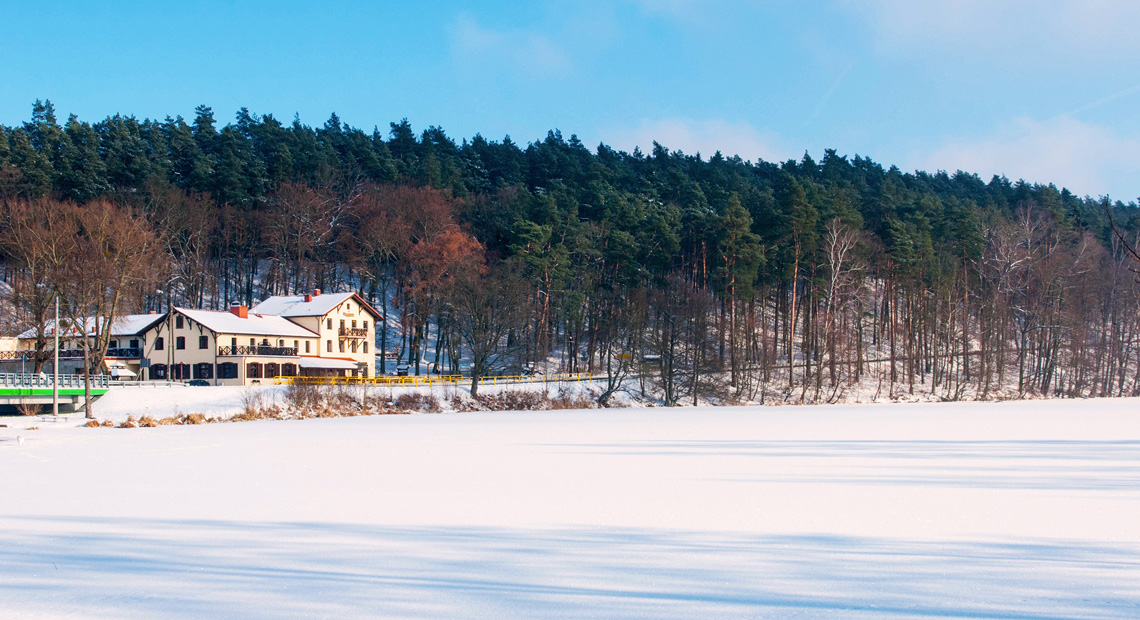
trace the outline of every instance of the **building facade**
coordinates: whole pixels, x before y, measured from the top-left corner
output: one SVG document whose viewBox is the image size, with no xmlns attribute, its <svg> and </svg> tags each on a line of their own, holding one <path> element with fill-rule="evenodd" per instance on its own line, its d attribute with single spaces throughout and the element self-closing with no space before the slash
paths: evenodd
<svg viewBox="0 0 1140 620">
<path fill-rule="evenodd" d="M 375 349 L 376 325 L 382 316 L 357 294 L 352 292 L 324 294 L 318 289 L 309 294 L 298 296 L 276 296 L 268 298 L 252 308 L 250 312 L 281 316 L 313 332 L 319 340 L 319 350 L 316 354 L 322 362 L 309 362 L 315 365 L 322 364 L 331 369 L 345 370 L 346 376 L 375 377 Z"/>
</svg>

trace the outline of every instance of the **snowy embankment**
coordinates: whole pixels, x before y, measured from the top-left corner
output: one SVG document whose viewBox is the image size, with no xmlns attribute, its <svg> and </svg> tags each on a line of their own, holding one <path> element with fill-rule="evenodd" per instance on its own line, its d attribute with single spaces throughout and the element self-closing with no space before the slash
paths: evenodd
<svg viewBox="0 0 1140 620">
<path fill-rule="evenodd" d="M 286 387 L 273 385 L 241 387 L 231 386 L 189 387 L 183 384 L 170 385 L 116 386 L 92 404 L 93 416 L 98 420 L 120 423 L 132 416 L 136 419 L 147 416 L 157 419 L 192 414 L 201 414 L 211 418 L 228 418 L 242 412 L 249 403 L 255 400 L 258 406 L 285 405 Z M 444 410 L 449 410 L 449 400 L 455 395 L 470 396 L 469 384 L 463 383 L 456 386 L 411 388 L 407 387 L 348 387 L 349 392 L 356 394 L 368 393 L 392 401 L 402 394 L 413 393 L 434 395 Z M 544 391 L 552 395 L 567 392 L 576 395 L 600 391 L 592 382 L 565 383 L 506 385 L 481 385 L 479 394 L 491 395 L 503 392 Z M 12 427 L 41 426 L 79 426 L 85 421 L 81 412 L 61 416 L 55 422 L 51 417 L 26 418 L 16 417 L 0 418 L 0 424 L 7 424 Z M 629 400 L 626 394 L 615 397 L 615 402 Z"/>
<path fill-rule="evenodd" d="M 45 424 L 35 431 L 0 428 L 0 594 L 4 617 L 100 617 L 711 618 L 1137 618 L 1140 610 L 1140 400 L 1117 400 L 754 408 L 646 409 L 387 416 L 130 429 L 89 429 Z"/>
</svg>

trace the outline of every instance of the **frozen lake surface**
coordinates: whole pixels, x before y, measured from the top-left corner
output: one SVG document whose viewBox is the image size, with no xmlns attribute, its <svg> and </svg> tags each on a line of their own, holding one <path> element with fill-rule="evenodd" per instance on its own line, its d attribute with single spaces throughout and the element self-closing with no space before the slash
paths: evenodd
<svg viewBox="0 0 1140 620">
<path fill-rule="evenodd" d="M 125 429 L 86 429 L 45 422 L 39 430 L 0 428 L 0 603 L 5 618 L 397 617 L 402 618 L 997 618 L 1001 619 L 1140 618 L 1140 400 L 1123 399 L 1002 403 L 614 410 L 413 415 Z"/>
</svg>

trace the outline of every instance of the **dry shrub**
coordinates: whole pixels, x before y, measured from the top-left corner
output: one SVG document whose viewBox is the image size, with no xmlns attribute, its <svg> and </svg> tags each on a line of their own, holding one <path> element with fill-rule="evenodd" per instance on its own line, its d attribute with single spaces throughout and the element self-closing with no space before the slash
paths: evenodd
<svg viewBox="0 0 1140 620">
<path fill-rule="evenodd" d="M 42 405 L 22 401 L 15 406 L 17 410 L 21 415 L 28 416 L 34 416 L 39 414 L 42 410 Z"/>
<path fill-rule="evenodd" d="M 594 408 L 597 404 L 595 400 L 588 394 L 581 392 L 576 393 L 564 386 L 559 391 L 557 395 L 550 401 L 550 409 L 587 409 Z"/>
<path fill-rule="evenodd" d="M 181 418 L 173 417 L 166 417 L 157 421 L 158 425 L 175 425 L 182 424 Z"/>
<path fill-rule="evenodd" d="M 104 427 L 115 427 L 114 423 L 110 420 L 104 420 L 101 425 Z"/>
<path fill-rule="evenodd" d="M 310 384 L 298 383 L 290 383 L 286 388 L 284 392 L 284 399 L 289 408 L 295 410 L 305 410 L 314 408 L 319 404 L 322 399 L 320 386 Z"/>
<path fill-rule="evenodd" d="M 207 422 L 207 419 L 205 415 L 200 413 L 193 413 L 181 416 L 182 424 L 202 424 Z"/>
<path fill-rule="evenodd" d="M 30 431 L 40 430 L 38 426 L 33 426 L 25 429 L 25 430 Z"/>
<path fill-rule="evenodd" d="M 502 411 L 513 411 L 542 410 L 550 408 L 550 398 L 545 392 L 522 391 L 503 391 L 496 394 L 488 395 L 479 395 L 473 399 L 481 410 Z"/>
<path fill-rule="evenodd" d="M 138 421 L 138 427 L 145 427 L 152 428 L 158 426 L 158 422 L 154 418 L 150 416 L 142 416 Z"/>
<path fill-rule="evenodd" d="M 241 392 L 242 414 L 238 415 L 255 416 L 264 407 L 264 398 L 262 392 L 255 388 L 248 387 Z M 260 419 L 255 417 L 249 419 Z"/>
<path fill-rule="evenodd" d="M 138 424 L 133 415 L 129 415 L 127 420 L 121 423 L 118 427 L 121 428 L 137 428 Z"/>
<path fill-rule="evenodd" d="M 416 392 L 402 394 L 395 400 L 395 406 L 399 409 L 407 411 L 418 411 L 432 413 L 438 413 L 441 409 L 438 399 L 432 394 L 424 394 Z"/>
<path fill-rule="evenodd" d="M 92 419 L 85 423 L 84 427 L 89 428 L 97 428 L 103 426 L 99 421 Z"/>
</svg>

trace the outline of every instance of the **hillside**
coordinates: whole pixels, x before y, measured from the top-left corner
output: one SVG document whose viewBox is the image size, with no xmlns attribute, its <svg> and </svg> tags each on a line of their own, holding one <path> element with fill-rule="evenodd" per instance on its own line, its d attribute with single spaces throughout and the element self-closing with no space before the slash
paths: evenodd
<svg viewBox="0 0 1140 620">
<path fill-rule="evenodd" d="M 1064 189 L 963 173 L 912 173 L 835 152 L 779 163 L 680 153 L 659 145 L 650 153 L 591 148 L 556 131 L 526 144 L 477 136 L 457 142 L 436 126 L 418 133 L 405 121 L 367 132 L 344 124 L 334 115 L 320 128 L 240 111 L 222 127 L 209 107 L 200 106 L 189 123 L 178 116 L 161 121 L 114 116 L 92 124 L 72 116 L 61 125 L 50 102 L 36 102 L 30 122 L 0 129 L 0 192 L 10 214 L 18 202 L 45 213 L 55 205 L 109 203 L 147 225 L 164 246 L 161 273 L 131 288 L 131 306 L 161 309 L 168 284 L 176 304 L 215 307 L 317 288 L 358 290 L 400 323 L 376 345 L 412 362 L 429 360 L 453 371 L 461 359 L 485 361 L 476 371 L 554 367 L 607 373 L 619 380 L 634 360 L 651 360 L 659 369 L 658 391 L 665 402 L 678 403 L 713 392 L 755 401 L 778 389 L 780 400 L 821 401 L 874 373 L 887 392 L 926 390 L 946 398 L 989 397 L 1011 383 L 1020 395 L 1116 395 L 1137 393 L 1140 362 L 1133 335 L 1140 327 L 1131 263 L 1109 230 L 1110 210 L 1126 236 L 1140 228 L 1136 205 L 1076 196 Z M 31 273 L 18 223 L 9 215 L 1 253 L 18 277 Z M 16 303 L 22 321 L 33 321 L 34 308 Z"/>
</svg>

